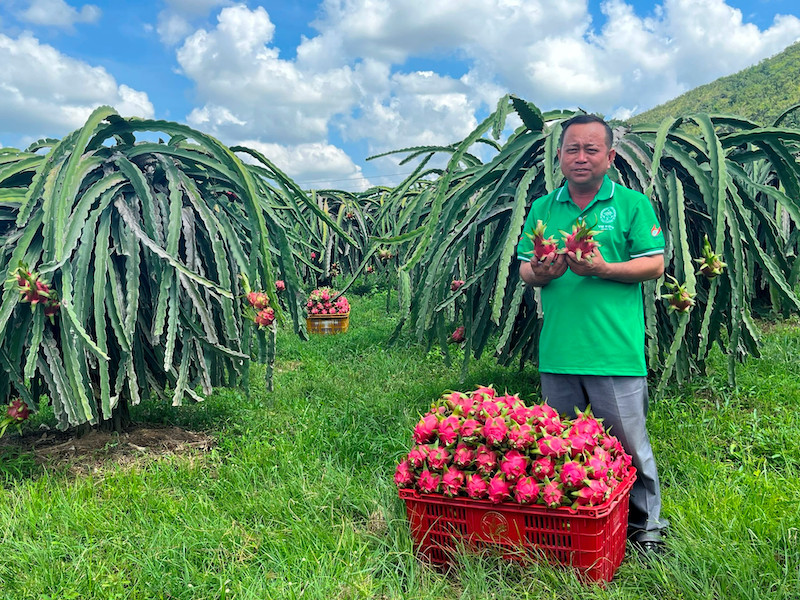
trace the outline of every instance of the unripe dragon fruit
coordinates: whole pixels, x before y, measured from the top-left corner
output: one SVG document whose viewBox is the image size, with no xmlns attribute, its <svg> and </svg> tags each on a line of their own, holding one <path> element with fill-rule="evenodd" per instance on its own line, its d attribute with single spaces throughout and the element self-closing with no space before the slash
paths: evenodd
<svg viewBox="0 0 800 600">
<path fill-rule="evenodd" d="M 667 276 L 672 281 L 668 281 L 664 284 L 672 293 L 660 295 L 661 299 L 666 299 L 669 303 L 669 312 L 675 311 L 681 313 L 688 313 L 695 304 L 694 298 L 695 294 L 688 291 L 685 286 L 680 284 L 672 275 Z"/>
<path fill-rule="evenodd" d="M 451 497 L 458 495 L 463 486 L 465 478 L 465 473 L 453 466 L 450 466 L 444 473 L 442 477 L 442 486 L 444 494 Z"/>
<path fill-rule="evenodd" d="M 541 491 L 538 483 L 531 476 L 522 476 L 517 482 L 514 489 L 514 500 L 520 504 L 531 504 L 536 502 Z"/>
<path fill-rule="evenodd" d="M 420 490 L 424 493 L 436 493 L 438 492 L 441 480 L 441 476 L 426 469 L 424 469 L 417 480 L 417 484 Z"/>
<path fill-rule="evenodd" d="M 532 235 L 525 232 L 526 236 L 532 240 L 534 248 L 534 257 L 540 262 L 544 260 L 547 255 L 558 251 L 558 242 L 551 236 L 547 238 L 544 237 L 546 225 L 539 219 Z"/>
<path fill-rule="evenodd" d="M 488 493 L 488 484 L 484 478 L 478 473 L 473 473 L 468 476 L 466 486 L 467 495 L 472 498 L 477 499 L 482 499 L 487 497 Z"/>
<path fill-rule="evenodd" d="M 500 470 L 508 481 L 515 481 L 520 477 L 525 475 L 529 461 L 527 457 L 516 450 L 511 450 L 505 453 L 500 463 Z"/>
<path fill-rule="evenodd" d="M 409 460 L 405 459 L 397 465 L 394 477 L 395 484 L 399 487 L 402 488 L 412 487 L 414 483 L 415 479 L 411 464 Z"/>
<path fill-rule="evenodd" d="M 499 503 L 510 497 L 511 486 L 502 473 L 498 473 L 489 481 L 488 488 L 488 497 L 491 502 L 495 503 Z"/>
<path fill-rule="evenodd" d="M 701 266 L 696 274 L 701 274 L 711 280 L 721 274 L 726 264 L 721 260 L 721 256 L 713 252 L 710 242 L 707 235 L 705 235 L 701 258 L 693 259 Z"/>
<path fill-rule="evenodd" d="M 413 439 L 418 444 L 423 444 L 432 440 L 438 430 L 439 421 L 436 415 L 432 413 L 428 413 L 422 417 L 413 430 Z"/>
<path fill-rule="evenodd" d="M 471 466 L 475 459 L 475 452 L 473 448 L 464 443 L 459 443 L 453 454 L 453 464 L 458 467 L 463 468 L 467 468 Z"/>
<path fill-rule="evenodd" d="M 585 219 L 578 219 L 572 229 L 571 233 L 560 231 L 564 238 L 564 248 L 563 252 L 574 252 L 578 261 L 584 258 L 591 262 L 591 256 L 599 244 L 594 240 L 594 236 L 601 232 L 594 231 L 586 225 Z"/>
</svg>

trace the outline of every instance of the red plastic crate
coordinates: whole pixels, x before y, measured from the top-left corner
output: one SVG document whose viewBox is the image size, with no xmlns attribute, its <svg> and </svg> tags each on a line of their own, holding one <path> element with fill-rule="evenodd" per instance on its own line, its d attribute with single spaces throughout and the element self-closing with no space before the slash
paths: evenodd
<svg viewBox="0 0 800 600">
<path fill-rule="evenodd" d="M 416 550 L 436 565 L 443 565 L 449 562 L 454 551 L 461 545 L 478 549 L 488 547 L 499 548 L 505 557 L 512 559 L 526 559 L 543 555 L 551 561 L 576 568 L 581 576 L 593 581 L 610 581 L 624 558 L 628 517 L 629 493 L 636 476 L 633 469 L 603 505 L 573 509 L 566 507 L 552 509 L 539 505 L 522 505 L 511 503 L 494 504 L 487 500 L 476 500 L 464 497 L 449 498 L 439 494 L 422 494 L 415 490 L 399 489 L 400 496 L 405 502 Z"/>
</svg>

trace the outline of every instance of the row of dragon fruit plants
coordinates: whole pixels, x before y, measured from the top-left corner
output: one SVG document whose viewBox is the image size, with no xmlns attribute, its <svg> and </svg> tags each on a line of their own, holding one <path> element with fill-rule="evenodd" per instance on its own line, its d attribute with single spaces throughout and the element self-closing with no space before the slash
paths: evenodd
<svg viewBox="0 0 800 600">
<path fill-rule="evenodd" d="M 531 200 L 561 184 L 554 150 L 566 110 L 543 114 L 531 103 L 510 96 L 464 141 L 449 146 L 398 150 L 417 167 L 400 186 L 355 194 L 334 190 L 306 193 L 262 154 L 245 147 L 228 147 L 201 132 L 173 122 L 122 118 L 110 106 L 97 109 L 82 128 L 59 140 L 43 139 L 24 150 L 0 149 L 0 266 L 7 282 L 0 306 L 0 394 L 36 409 L 39 398 L 48 398 L 61 427 L 108 422 L 122 426 L 129 406 L 153 395 L 176 404 L 219 386 L 247 385 L 249 361 L 274 359 L 274 328 L 254 321 L 247 291 L 264 293 L 275 320 L 304 336 L 304 306 L 309 289 L 341 280 L 344 288 L 357 277 L 392 273 L 397 284 L 402 317 L 393 337 L 407 327 L 426 343 L 461 342 L 465 364 L 488 348 L 504 363 L 536 356 L 537 306 L 519 280 L 514 250 Z M 793 290 L 798 278 L 796 256 L 800 174 L 795 160 L 800 134 L 795 129 L 765 128 L 736 118 L 696 115 L 655 126 L 619 130 L 613 177 L 652 196 L 667 237 L 668 279 L 647 284 L 648 352 L 652 370 L 663 381 L 701 371 L 711 346 L 717 342 L 728 355 L 732 379 L 736 360 L 758 352 L 758 329 L 752 319 L 752 298 L 767 295 L 779 311 L 795 310 L 800 304 Z M 499 141 L 512 113 L 520 125 L 503 143 Z M 710 263 L 712 277 L 696 276 L 698 258 Z M 446 168 L 430 166 L 440 153 L 446 157 Z M 167 143 L 148 141 L 154 132 L 167 136 Z M 485 163 L 475 145 L 492 153 Z M 279 298 L 275 281 L 285 286 Z"/>
</svg>

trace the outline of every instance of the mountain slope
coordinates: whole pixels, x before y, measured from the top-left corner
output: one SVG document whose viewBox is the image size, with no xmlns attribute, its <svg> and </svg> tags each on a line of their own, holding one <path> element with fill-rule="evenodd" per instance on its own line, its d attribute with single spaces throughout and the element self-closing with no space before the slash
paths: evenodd
<svg viewBox="0 0 800 600">
<path fill-rule="evenodd" d="M 722 113 L 740 116 L 765 126 L 771 126 L 777 117 L 787 109 L 800 101 L 800 41 L 778 54 L 757 64 L 732 75 L 720 78 L 708 84 L 698 87 L 654 108 L 634 116 L 627 121 L 631 124 L 659 123 L 666 118 L 697 112 Z M 784 126 L 800 127 L 800 111 L 796 111 L 780 124 Z"/>
</svg>

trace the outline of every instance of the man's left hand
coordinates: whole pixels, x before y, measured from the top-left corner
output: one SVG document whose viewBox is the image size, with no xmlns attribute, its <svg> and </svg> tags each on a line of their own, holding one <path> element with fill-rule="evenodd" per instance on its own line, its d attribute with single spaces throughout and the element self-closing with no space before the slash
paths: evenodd
<svg viewBox="0 0 800 600">
<path fill-rule="evenodd" d="M 581 255 L 580 261 L 574 252 L 568 252 L 565 254 L 568 268 L 577 275 L 588 277 L 590 276 L 603 277 L 607 265 L 599 249 L 595 248 L 593 252 L 589 255 Z"/>
</svg>

